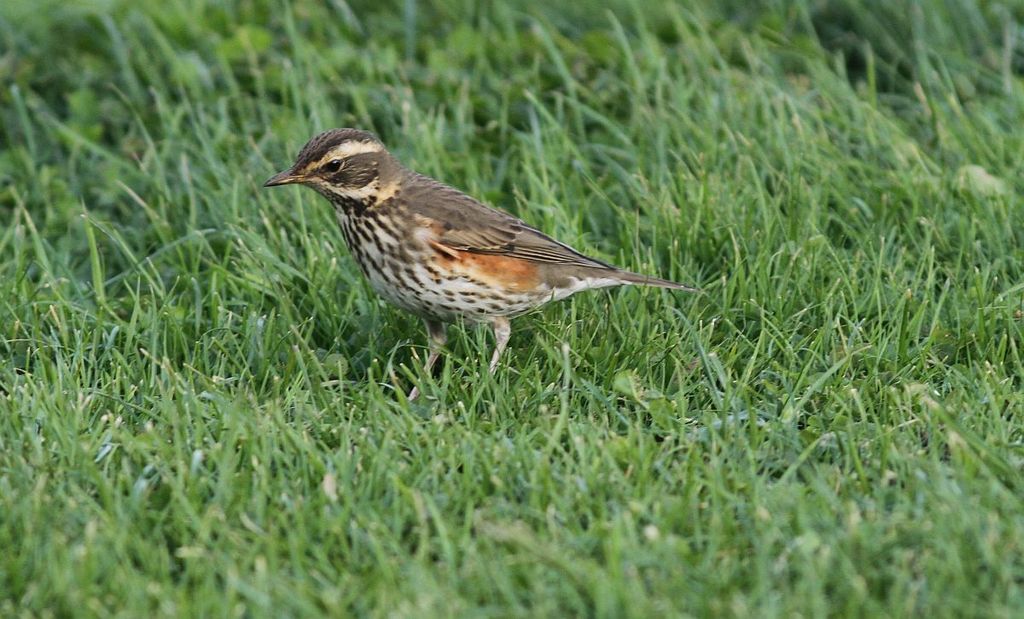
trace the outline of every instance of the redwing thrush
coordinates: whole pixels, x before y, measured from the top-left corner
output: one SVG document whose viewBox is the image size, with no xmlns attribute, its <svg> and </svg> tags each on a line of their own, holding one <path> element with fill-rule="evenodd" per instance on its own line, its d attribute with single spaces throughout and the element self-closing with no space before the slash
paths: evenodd
<svg viewBox="0 0 1024 619">
<path fill-rule="evenodd" d="M 491 324 L 497 341 L 489 366 L 493 373 L 510 336 L 510 319 L 550 301 L 559 300 L 583 290 L 630 284 L 645 285 L 691 291 L 695 289 L 674 282 L 630 272 L 582 254 L 512 216 L 496 210 L 455 189 L 403 167 L 374 135 L 361 130 L 346 128 L 326 131 L 312 138 L 300 151 L 293 166 L 267 180 L 266 187 L 297 183 L 308 185 L 332 203 L 349 249 L 374 290 L 395 305 L 423 318 L 429 335 L 428 372 L 437 359 L 446 339 L 446 325 L 460 318 Z"/>
</svg>

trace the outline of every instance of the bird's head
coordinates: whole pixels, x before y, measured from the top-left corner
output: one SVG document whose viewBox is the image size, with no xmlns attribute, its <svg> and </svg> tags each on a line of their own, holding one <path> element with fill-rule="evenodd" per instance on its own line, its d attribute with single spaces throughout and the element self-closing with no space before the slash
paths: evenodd
<svg viewBox="0 0 1024 619">
<path fill-rule="evenodd" d="M 399 166 L 380 141 L 371 133 L 359 129 L 343 128 L 323 132 L 310 139 L 300 151 L 293 165 L 267 180 L 263 186 L 268 187 L 290 184 L 301 184 L 309 186 L 330 199 L 336 199 L 365 201 L 379 199 L 395 181 Z"/>
</svg>

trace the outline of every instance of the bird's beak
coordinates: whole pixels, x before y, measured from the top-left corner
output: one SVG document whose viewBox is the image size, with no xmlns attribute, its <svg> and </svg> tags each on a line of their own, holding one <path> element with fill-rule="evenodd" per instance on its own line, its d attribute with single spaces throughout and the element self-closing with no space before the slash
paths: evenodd
<svg viewBox="0 0 1024 619">
<path fill-rule="evenodd" d="M 263 186 L 266 187 L 271 187 L 297 183 L 302 182 L 303 177 L 294 173 L 292 169 L 288 169 L 273 176 L 266 181 Z"/>
</svg>

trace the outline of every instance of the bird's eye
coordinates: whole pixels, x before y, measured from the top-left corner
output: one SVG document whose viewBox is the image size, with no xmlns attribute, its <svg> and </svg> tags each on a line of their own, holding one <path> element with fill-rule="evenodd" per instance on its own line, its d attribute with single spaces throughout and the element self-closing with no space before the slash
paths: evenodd
<svg viewBox="0 0 1024 619">
<path fill-rule="evenodd" d="M 327 173 L 333 173 L 337 172 L 341 169 L 342 165 L 342 161 L 339 159 L 335 159 L 328 162 L 322 166 L 322 170 Z"/>
</svg>

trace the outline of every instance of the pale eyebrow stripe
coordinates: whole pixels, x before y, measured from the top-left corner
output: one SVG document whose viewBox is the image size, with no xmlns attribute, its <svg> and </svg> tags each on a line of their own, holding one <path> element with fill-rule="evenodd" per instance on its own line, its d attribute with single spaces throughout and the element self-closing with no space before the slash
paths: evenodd
<svg viewBox="0 0 1024 619">
<path fill-rule="evenodd" d="M 317 167 L 333 159 L 344 159 L 354 155 L 379 152 L 383 150 L 383 146 L 375 142 L 345 142 L 333 148 L 317 161 L 314 167 Z"/>
</svg>

